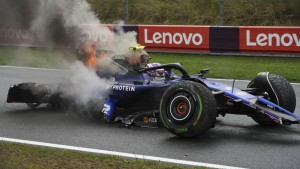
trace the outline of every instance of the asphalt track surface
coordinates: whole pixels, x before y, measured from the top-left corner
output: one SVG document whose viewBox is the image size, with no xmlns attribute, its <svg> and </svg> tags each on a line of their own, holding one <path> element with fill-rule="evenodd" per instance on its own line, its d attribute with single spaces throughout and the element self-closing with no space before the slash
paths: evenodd
<svg viewBox="0 0 300 169">
<path fill-rule="evenodd" d="M 224 117 L 218 117 L 216 126 L 203 136 L 195 139 L 183 139 L 175 137 L 163 128 L 159 129 L 141 128 L 136 127 L 129 129 L 121 128 L 116 124 L 109 124 L 105 122 L 83 117 L 71 112 L 59 110 L 53 110 L 49 109 L 45 106 L 32 110 L 25 105 L 16 103 L 10 104 L 6 103 L 7 92 L 10 85 L 23 82 L 51 83 L 62 80 L 66 73 L 60 70 L 35 69 L 8 67 L 0 67 L 0 137 L 4 137 L 58 144 L 129 153 L 200 162 L 247 168 L 299 168 L 300 162 L 300 126 L 296 125 L 292 126 L 262 127 L 257 124 L 249 117 L 238 115 L 227 115 Z M 300 116 L 300 85 L 293 85 L 297 98 L 296 114 Z M 239 81 L 235 83 L 237 87 L 245 87 L 247 83 Z M 225 83 L 231 83 L 227 81 L 222 81 Z"/>
</svg>

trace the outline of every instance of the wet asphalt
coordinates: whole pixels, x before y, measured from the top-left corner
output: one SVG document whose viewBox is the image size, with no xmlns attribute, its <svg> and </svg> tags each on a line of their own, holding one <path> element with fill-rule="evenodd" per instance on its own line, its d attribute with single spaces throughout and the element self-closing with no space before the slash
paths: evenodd
<svg viewBox="0 0 300 169">
<path fill-rule="evenodd" d="M 300 125 L 271 127 L 262 127 L 257 124 L 249 117 L 240 115 L 227 115 L 224 117 L 218 117 L 216 126 L 203 136 L 193 139 L 184 139 L 178 138 L 162 128 L 158 129 L 142 128 L 134 127 L 130 129 L 122 128 L 117 124 L 109 124 L 104 121 L 86 117 L 70 111 L 49 109 L 44 105 L 34 110 L 29 109 L 26 105 L 17 103 L 7 104 L 6 101 L 7 92 L 10 85 L 25 82 L 48 83 L 55 83 L 64 79 L 67 75 L 67 71 L 57 70 L 51 70 L 8 67 L 0 67 L 0 137 L 4 137 L 35 141 L 67 145 L 98 149 L 130 153 L 184 160 L 240 167 L 253 168 L 299 168 L 300 162 Z M 297 105 L 295 113 L 300 116 L 300 85 L 293 85 L 297 98 Z M 245 87 L 248 83 L 239 81 L 235 83 L 237 87 Z M 225 83 L 232 83 L 227 81 L 221 81 Z"/>
</svg>

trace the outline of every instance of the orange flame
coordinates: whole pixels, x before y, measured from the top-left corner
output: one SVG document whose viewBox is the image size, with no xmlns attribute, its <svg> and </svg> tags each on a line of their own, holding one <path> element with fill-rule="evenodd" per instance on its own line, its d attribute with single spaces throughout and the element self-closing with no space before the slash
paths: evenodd
<svg viewBox="0 0 300 169">
<path fill-rule="evenodd" d="M 91 44 L 93 43 L 89 43 L 87 49 L 87 53 L 89 54 L 86 60 L 85 61 L 85 65 L 87 65 L 87 66 L 92 68 L 96 68 L 97 64 L 96 53 L 95 47 Z"/>
</svg>

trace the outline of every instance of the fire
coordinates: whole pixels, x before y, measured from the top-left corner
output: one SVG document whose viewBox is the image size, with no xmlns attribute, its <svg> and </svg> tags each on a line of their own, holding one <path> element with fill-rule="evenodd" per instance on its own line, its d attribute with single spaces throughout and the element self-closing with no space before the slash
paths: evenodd
<svg viewBox="0 0 300 169">
<path fill-rule="evenodd" d="M 85 42 L 80 45 L 78 51 L 77 49 L 77 53 L 78 59 L 82 61 L 87 67 L 97 69 L 104 64 L 105 64 L 105 59 L 107 59 L 108 53 L 108 51 L 103 49 L 96 50 L 96 46 L 95 43 L 89 42 Z"/>
<path fill-rule="evenodd" d="M 96 68 L 97 64 L 97 60 L 96 55 L 97 55 L 94 45 L 92 43 L 88 43 L 87 51 L 88 55 L 84 63 L 89 67 L 94 68 Z"/>
</svg>

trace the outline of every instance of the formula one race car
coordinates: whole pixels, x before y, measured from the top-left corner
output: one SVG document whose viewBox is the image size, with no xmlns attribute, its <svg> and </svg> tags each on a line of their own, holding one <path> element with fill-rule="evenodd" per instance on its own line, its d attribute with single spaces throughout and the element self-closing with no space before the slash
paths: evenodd
<svg viewBox="0 0 300 169">
<path fill-rule="evenodd" d="M 208 69 L 203 69 L 197 74 L 189 75 L 180 63 L 165 64 L 161 65 L 157 63 L 148 64 L 149 56 L 143 52 L 139 57 L 139 66 L 136 64 L 132 65 L 128 63 L 128 58 L 119 56 L 110 58 L 111 65 L 119 68 L 123 72 L 118 74 L 113 74 L 98 72 L 99 78 L 113 77 L 113 81 L 109 88 L 108 94 L 98 99 L 104 99 L 102 108 L 98 112 L 102 114 L 105 119 L 110 122 L 120 122 L 126 126 L 157 127 L 161 126 L 166 128 L 172 133 L 180 137 L 195 137 L 202 134 L 214 126 L 217 115 L 234 114 L 240 114 L 248 116 L 261 125 L 284 125 L 299 124 L 300 117 L 293 114 L 296 104 L 296 99 L 294 91 L 289 82 L 284 77 L 266 72 L 259 73 L 249 84 L 246 89 L 239 89 L 234 87 L 234 83 L 229 85 L 207 79 L 203 76 L 208 72 Z M 23 83 L 10 87 L 7 99 L 7 103 L 17 102 L 26 103 L 33 108 L 42 103 L 47 103 L 53 107 L 65 102 L 60 93 L 51 91 L 50 85 L 37 85 L 33 83 Z M 144 48 L 131 48 L 134 53 Z"/>
</svg>

